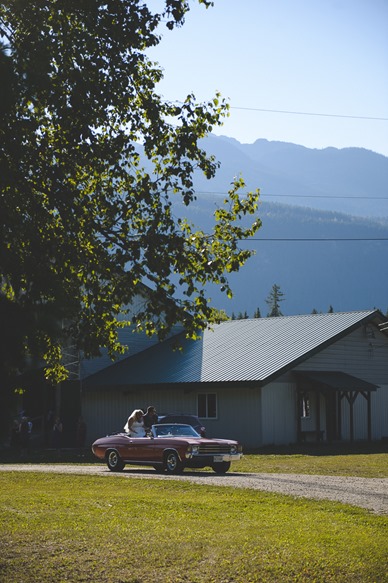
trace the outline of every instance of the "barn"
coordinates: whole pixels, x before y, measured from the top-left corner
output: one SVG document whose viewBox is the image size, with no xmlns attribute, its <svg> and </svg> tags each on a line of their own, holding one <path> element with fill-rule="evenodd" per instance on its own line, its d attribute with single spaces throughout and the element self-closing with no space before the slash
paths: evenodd
<svg viewBox="0 0 388 583">
<path fill-rule="evenodd" d="M 289 316 L 224 321 L 201 333 L 199 340 L 188 340 L 181 329 L 176 329 L 169 339 L 161 342 L 136 339 L 133 334 L 127 357 L 107 366 L 107 361 L 83 363 L 80 383 L 82 412 L 88 427 L 88 440 L 122 428 L 132 409 L 154 405 L 160 414 L 178 412 L 198 415 L 206 427 L 208 436 L 238 439 L 246 447 L 253 448 L 269 445 L 284 445 L 314 441 L 333 443 L 343 441 L 380 440 L 388 437 L 388 331 L 383 325 L 385 319 L 379 310 Z"/>
</svg>

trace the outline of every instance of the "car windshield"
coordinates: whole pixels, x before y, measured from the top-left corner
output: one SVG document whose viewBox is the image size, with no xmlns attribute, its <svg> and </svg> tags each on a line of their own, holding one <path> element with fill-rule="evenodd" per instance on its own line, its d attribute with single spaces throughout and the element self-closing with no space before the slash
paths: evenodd
<svg viewBox="0 0 388 583">
<path fill-rule="evenodd" d="M 152 430 L 154 437 L 201 437 L 195 430 L 192 426 L 183 424 L 157 424 L 152 426 Z"/>
</svg>

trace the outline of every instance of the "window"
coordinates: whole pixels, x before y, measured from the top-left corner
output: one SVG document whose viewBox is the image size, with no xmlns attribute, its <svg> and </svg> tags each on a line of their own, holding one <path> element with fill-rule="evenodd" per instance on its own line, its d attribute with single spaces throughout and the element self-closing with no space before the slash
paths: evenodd
<svg viewBox="0 0 388 583">
<path fill-rule="evenodd" d="M 300 415 L 303 419 L 304 418 L 310 417 L 310 402 L 309 395 L 306 391 L 304 394 L 303 392 L 301 396 L 300 407 Z"/>
<path fill-rule="evenodd" d="M 203 418 L 217 418 L 217 398 L 215 393 L 207 393 L 205 394 L 198 394 L 197 399 L 197 403 L 198 417 Z"/>
</svg>

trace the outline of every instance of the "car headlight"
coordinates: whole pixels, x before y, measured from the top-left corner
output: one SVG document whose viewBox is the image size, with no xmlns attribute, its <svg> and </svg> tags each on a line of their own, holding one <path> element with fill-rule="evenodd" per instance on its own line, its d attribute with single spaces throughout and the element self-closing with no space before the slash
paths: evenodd
<svg viewBox="0 0 388 583">
<path fill-rule="evenodd" d="M 230 452 L 232 455 L 237 453 L 237 447 L 236 445 L 232 445 L 230 449 Z"/>
<path fill-rule="evenodd" d="M 193 455 L 197 455 L 199 452 L 199 446 L 197 445 L 192 445 L 191 448 L 191 452 Z"/>
</svg>

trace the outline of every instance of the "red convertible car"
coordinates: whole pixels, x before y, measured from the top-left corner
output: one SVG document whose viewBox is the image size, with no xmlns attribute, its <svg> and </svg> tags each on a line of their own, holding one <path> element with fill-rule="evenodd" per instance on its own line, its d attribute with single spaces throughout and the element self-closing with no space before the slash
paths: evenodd
<svg viewBox="0 0 388 583">
<path fill-rule="evenodd" d="M 218 439 L 202 438 L 191 426 L 183 424 L 157 424 L 152 426 L 150 436 L 134 438 L 122 433 L 113 434 L 96 440 L 92 445 L 93 454 L 98 458 L 105 461 L 112 472 L 123 471 L 125 464 L 144 465 L 152 466 L 156 471 L 165 471 L 170 474 L 180 473 L 186 468 L 201 468 L 209 466 L 217 473 L 222 474 L 228 471 L 232 461 L 242 459 L 242 446 L 236 441 Z"/>
</svg>

